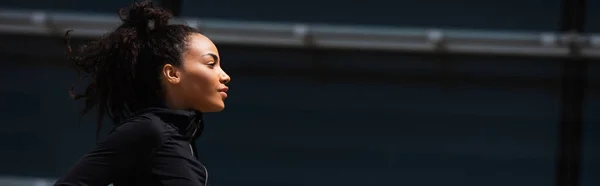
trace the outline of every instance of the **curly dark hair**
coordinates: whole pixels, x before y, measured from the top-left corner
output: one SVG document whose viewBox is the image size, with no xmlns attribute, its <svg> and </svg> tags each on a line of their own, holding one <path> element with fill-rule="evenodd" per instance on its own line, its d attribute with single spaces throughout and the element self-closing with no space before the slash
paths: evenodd
<svg viewBox="0 0 600 186">
<path fill-rule="evenodd" d="M 188 37 L 194 33 L 200 33 L 197 29 L 184 25 L 167 25 L 172 15 L 167 10 L 154 6 L 151 1 L 136 2 L 129 7 L 120 10 L 119 15 L 123 23 L 113 31 L 97 40 L 92 41 L 82 46 L 78 54 L 74 54 L 71 49 L 68 36 L 70 31 L 67 31 L 65 39 L 70 60 L 74 61 L 77 71 L 86 73 L 92 80 L 83 93 L 75 94 L 72 87 L 70 94 L 74 100 L 85 99 L 85 105 L 80 114 L 85 115 L 95 108 L 98 113 L 97 133 L 102 128 L 102 120 L 106 113 L 116 125 L 132 115 L 132 113 L 139 109 L 163 104 L 164 96 L 160 79 L 160 69 L 166 64 L 181 66 L 182 54 L 186 49 Z"/>
</svg>

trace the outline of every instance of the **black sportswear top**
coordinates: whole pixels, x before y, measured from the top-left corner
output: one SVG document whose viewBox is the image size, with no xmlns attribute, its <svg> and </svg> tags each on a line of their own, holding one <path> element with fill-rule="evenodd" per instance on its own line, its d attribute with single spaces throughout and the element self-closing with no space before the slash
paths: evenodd
<svg viewBox="0 0 600 186">
<path fill-rule="evenodd" d="M 131 118 L 119 125 L 109 134 L 108 138 L 97 145 L 92 151 L 88 153 L 73 166 L 67 174 L 56 182 L 54 186 L 106 186 L 112 183 L 117 186 L 206 186 L 208 179 L 207 169 L 198 161 L 194 142 L 202 132 L 203 128 L 202 114 L 194 111 L 165 109 L 166 108 L 149 108 L 134 114 Z"/>
</svg>

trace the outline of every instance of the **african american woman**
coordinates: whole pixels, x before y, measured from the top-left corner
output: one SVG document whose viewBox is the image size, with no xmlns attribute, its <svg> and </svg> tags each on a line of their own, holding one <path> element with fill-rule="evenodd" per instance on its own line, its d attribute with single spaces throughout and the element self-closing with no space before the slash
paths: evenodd
<svg viewBox="0 0 600 186">
<path fill-rule="evenodd" d="M 98 143 L 96 147 L 80 159 L 68 172 L 55 183 L 56 186 L 105 186 L 112 183 L 116 186 L 206 186 L 208 181 L 208 171 L 198 160 L 194 142 L 203 131 L 202 113 L 223 111 L 230 77 L 221 69 L 219 53 L 212 41 L 194 28 L 183 25 L 168 25 L 171 14 L 148 1 L 135 3 L 130 7 L 121 9 L 119 13 L 123 23 L 113 31 L 102 37 L 83 46 L 79 52 L 70 56 L 80 71 L 84 72 L 91 78 L 91 82 L 81 95 L 71 94 L 76 99 L 83 99 L 85 103 L 82 115 L 94 110 L 98 112 L 98 128 L 101 128 L 102 116 L 107 116 L 117 125 L 106 139 Z"/>
</svg>

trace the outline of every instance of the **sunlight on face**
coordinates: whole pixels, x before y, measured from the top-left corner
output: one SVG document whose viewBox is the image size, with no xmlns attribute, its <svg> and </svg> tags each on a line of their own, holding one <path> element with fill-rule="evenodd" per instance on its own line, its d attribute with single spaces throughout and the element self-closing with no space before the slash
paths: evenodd
<svg viewBox="0 0 600 186">
<path fill-rule="evenodd" d="M 180 72 L 180 82 L 184 98 L 191 108 L 204 112 L 217 112 L 223 110 L 225 106 L 224 101 L 227 96 L 228 87 L 225 85 L 230 81 L 230 77 L 224 72 L 220 65 L 221 62 L 218 50 L 212 41 L 203 35 L 199 34 L 191 34 L 188 39 L 188 46 L 182 57 L 182 69 Z"/>
</svg>

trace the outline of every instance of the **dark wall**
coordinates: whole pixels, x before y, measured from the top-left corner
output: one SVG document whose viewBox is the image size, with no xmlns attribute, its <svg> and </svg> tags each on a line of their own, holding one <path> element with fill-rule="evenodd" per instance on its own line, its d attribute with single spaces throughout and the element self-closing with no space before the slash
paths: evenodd
<svg viewBox="0 0 600 186">
<path fill-rule="evenodd" d="M 597 92 L 590 92 L 588 91 L 585 104 L 585 115 L 583 143 L 584 147 L 583 151 L 582 166 L 582 178 L 583 184 L 592 185 L 596 185 L 600 184 L 600 180 L 597 179 L 600 174 L 600 113 L 600 94 Z M 588 71 L 589 79 L 600 79 L 600 65 L 596 61 L 590 65 L 590 67 Z M 588 84 L 588 89 L 599 87 L 598 85 L 592 84 Z"/>
<path fill-rule="evenodd" d="M 531 0 L 527 1 L 511 0 L 465 0 L 445 1 L 441 0 L 409 1 L 397 1 L 379 0 L 350 2 L 341 0 L 334 0 L 322 1 L 316 0 L 296 1 L 258 0 L 251 1 L 237 0 L 206 1 L 184 0 L 182 16 L 242 20 L 275 21 L 321 23 L 383 25 L 414 27 L 457 28 L 543 31 L 559 29 L 556 21 L 560 19 L 560 0 Z M 132 1 L 115 0 L 99 1 L 81 1 L 63 0 L 47 1 L 35 0 L 31 1 L 3 0 L 0 5 L 5 7 L 62 10 L 88 12 L 115 13 L 118 8 L 125 6 Z M 592 21 L 599 17 L 598 13 L 590 13 L 590 24 L 595 24 L 593 28 L 600 29 L 600 25 Z M 597 4 L 598 0 L 591 0 L 590 5 Z"/>
<path fill-rule="evenodd" d="M 352 4 L 342 0 L 330 0 L 326 1 L 312 0 L 290 2 L 271 0 L 256 0 L 252 1 L 236 0 L 208 1 L 183 0 L 182 16 L 193 17 L 224 19 L 264 21 L 301 22 L 314 23 L 351 24 L 378 25 L 410 27 L 422 27 L 472 29 L 492 29 L 505 30 L 546 31 L 558 30 L 561 11 L 561 0 L 531 0 L 527 1 L 511 0 L 466 0 L 444 1 L 437 0 L 415 1 L 399 1 L 377 0 L 356 2 Z M 0 3 L 0 7 L 11 8 L 104 13 L 115 13 L 118 8 L 126 6 L 133 1 L 114 0 L 98 1 L 84 1 L 62 0 L 47 1 L 37 0 L 28 1 L 14 0 L 4 0 Z M 588 7 L 586 27 L 587 32 L 600 32 L 600 13 L 593 10 L 600 5 L 600 0 L 588 0 Z"/>
</svg>

